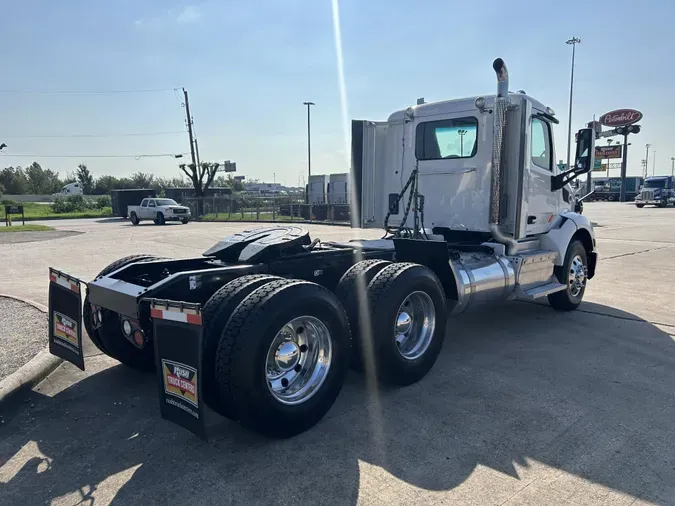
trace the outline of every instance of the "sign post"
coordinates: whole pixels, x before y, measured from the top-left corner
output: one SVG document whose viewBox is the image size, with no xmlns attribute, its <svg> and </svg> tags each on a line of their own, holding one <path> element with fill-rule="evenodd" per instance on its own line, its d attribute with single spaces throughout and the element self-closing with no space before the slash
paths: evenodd
<svg viewBox="0 0 675 506">
<path fill-rule="evenodd" d="M 22 218 L 22 224 L 25 225 L 24 206 L 22 205 L 5 205 L 5 226 L 12 226 L 12 221 L 11 216 L 20 214 Z"/>
<path fill-rule="evenodd" d="M 627 158 L 628 145 L 627 138 L 630 133 L 639 133 L 641 128 L 636 123 L 642 119 L 643 115 L 640 111 L 632 109 L 618 109 L 606 113 L 601 116 L 599 121 L 603 125 L 614 129 L 613 132 L 618 135 L 623 135 L 624 139 L 623 144 L 623 154 L 621 168 L 621 182 L 620 201 L 625 203 L 626 195 L 626 180 Z M 600 150 L 606 149 L 611 153 L 612 150 L 621 146 L 608 146 L 606 147 L 599 147 Z M 619 151 L 618 156 L 610 156 L 604 155 L 605 158 L 621 158 L 621 154 Z"/>
</svg>

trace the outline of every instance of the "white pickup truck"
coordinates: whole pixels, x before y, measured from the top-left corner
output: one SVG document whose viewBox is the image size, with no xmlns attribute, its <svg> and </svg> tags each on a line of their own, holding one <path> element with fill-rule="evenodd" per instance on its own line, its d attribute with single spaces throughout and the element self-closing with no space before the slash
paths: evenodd
<svg viewBox="0 0 675 506">
<path fill-rule="evenodd" d="M 133 225 L 138 225 L 141 220 L 153 220 L 155 224 L 162 225 L 167 221 L 180 221 L 184 224 L 187 224 L 191 216 L 190 208 L 180 205 L 172 199 L 162 198 L 147 198 L 142 200 L 140 206 L 128 206 L 128 215 Z"/>
</svg>

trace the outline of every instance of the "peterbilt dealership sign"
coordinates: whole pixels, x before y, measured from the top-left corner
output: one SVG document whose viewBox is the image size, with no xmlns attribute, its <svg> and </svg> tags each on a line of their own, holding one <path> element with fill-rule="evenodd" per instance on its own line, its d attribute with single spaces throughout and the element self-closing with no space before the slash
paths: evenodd
<svg viewBox="0 0 675 506">
<path fill-rule="evenodd" d="M 633 109 L 618 109 L 604 114 L 599 119 L 600 123 L 606 126 L 611 127 L 625 126 L 633 124 L 641 120 L 643 116 L 641 112 Z"/>
</svg>

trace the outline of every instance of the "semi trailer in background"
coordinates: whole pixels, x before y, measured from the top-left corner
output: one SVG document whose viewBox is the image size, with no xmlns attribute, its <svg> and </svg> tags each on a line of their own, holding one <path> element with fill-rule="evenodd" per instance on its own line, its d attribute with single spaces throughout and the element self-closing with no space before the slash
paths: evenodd
<svg viewBox="0 0 675 506">
<path fill-rule="evenodd" d="M 153 189 L 120 189 L 111 191 L 112 211 L 113 216 L 128 218 L 128 206 L 139 205 L 144 198 L 152 198 L 156 197 L 156 191 Z"/>
</svg>

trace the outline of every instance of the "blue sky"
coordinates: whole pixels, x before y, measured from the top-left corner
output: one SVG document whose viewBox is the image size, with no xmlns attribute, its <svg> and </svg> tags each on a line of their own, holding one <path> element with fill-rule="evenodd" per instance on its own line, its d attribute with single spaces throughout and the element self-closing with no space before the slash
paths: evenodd
<svg viewBox="0 0 675 506">
<path fill-rule="evenodd" d="M 265 180 L 295 185 L 306 170 L 306 111 L 301 102 L 312 99 L 313 173 L 345 172 L 350 162 L 344 144 L 331 0 L 165 1 L 24 0 L 19 2 L 3 1 L 0 30 L 3 35 L 2 78 L 0 85 L 0 141 L 8 144 L 1 166 L 30 164 L 35 157 L 18 157 L 13 154 L 71 155 L 129 155 L 189 152 L 186 133 L 143 137 L 43 138 L 50 135 L 179 132 L 185 129 L 182 100 L 172 88 L 187 87 L 202 161 L 236 160 L 240 174 Z M 565 2 L 409 0 L 342 0 L 340 4 L 345 81 L 349 118 L 381 120 L 423 96 L 428 101 L 493 93 L 496 85 L 490 62 L 501 56 L 509 67 L 512 90 L 523 89 L 554 109 L 562 123 L 557 128 L 557 159 L 565 158 L 571 48 L 563 42 L 573 35 L 583 39 L 577 50 L 573 130 L 610 109 L 629 107 L 643 111 L 642 134 L 630 137 L 629 173 L 638 174 L 647 142 L 656 150 L 656 172 L 670 172 L 670 158 L 675 156 L 675 101 L 671 95 L 675 81 L 674 1 Z M 65 173 L 84 161 L 95 174 L 129 175 L 138 170 L 164 176 L 178 175 L 177 161 L 170 158 L 36 158 L 42 165 Z M 100 94 L 7 93 L 11 90 L 76 91 L 167 89 L 161 92 Z"/>
</svg>

